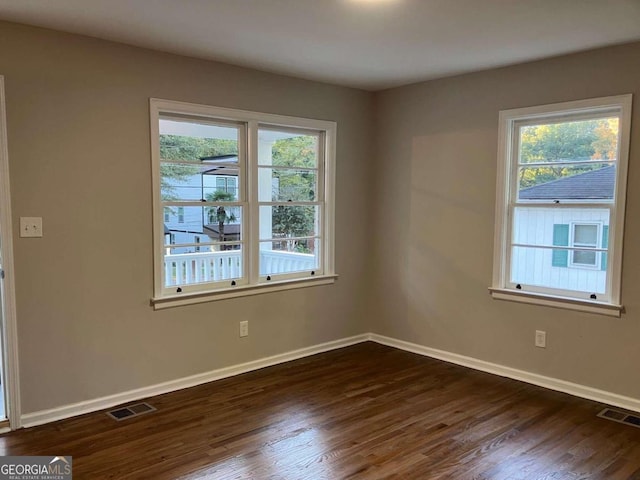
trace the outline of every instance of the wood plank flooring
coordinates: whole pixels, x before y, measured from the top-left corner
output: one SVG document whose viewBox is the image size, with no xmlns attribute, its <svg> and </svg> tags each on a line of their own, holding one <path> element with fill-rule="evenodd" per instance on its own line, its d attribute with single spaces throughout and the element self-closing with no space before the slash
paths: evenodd
<svg viewBox="0 0 640 480">
<path fill-rule="evenodd" d="M 72 455 L 75 480 L 93 479 L 260 479 L 381 479 L 385 478 L 479 480 L 618 480 L 640 480 L 640 429 L 596 417 L 603 405 L 371 343 L 365 343 L 146 400 L 159 411 L 118 422 L 100 412 L 0 436 L 0 455 Z"/>
</svg>

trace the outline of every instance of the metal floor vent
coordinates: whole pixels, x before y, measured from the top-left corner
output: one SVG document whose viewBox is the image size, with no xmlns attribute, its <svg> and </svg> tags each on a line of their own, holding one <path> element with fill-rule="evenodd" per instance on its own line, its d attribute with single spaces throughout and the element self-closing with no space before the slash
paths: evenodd
<svg viewBox="0 0 640 480">
<path fill-rule="evenodd" d="M 605 408 L 596 416 L 635 427 L 640 427 L 640 416 L 635 415 L 626 413 L 621 411 L 609 408 Z"/>
<path fill-rule="evenodd" d="M 129 406 L 116 409 L 107 412 L 107 415 L 116 420 L 119 421 L 137 416 L 154 411 L 157 409 L 145 402 L 142 403 L 134 404 Z"/>
</svg>

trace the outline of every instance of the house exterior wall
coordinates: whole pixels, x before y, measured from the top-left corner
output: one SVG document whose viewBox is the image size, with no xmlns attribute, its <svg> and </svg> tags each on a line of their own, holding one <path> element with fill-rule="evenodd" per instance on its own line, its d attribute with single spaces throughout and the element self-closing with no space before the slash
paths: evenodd
<svg viewBox="0 0 640 480">
<path fill-rule="evenodd" d="M 511 282 L 536 286 L 544 286 L 560 289 L 586 291 L 600 294 L 605 293 L 606 281 L 606 270 L 602 269 L 603 262 L 602 254 L 596 254 L 596 261 L 594 267 L 583 266 L 575 264 L 571 261 L 572 253 L 568 251 L 565 257 L 568 260 L 559 266 L 558 262 L 554 262 L 552 249 L 539 248 L 513 247 L 511 261 Z M 598 247 L 602 248 L 602 233 L 609 222 L 609 209 L 574 209 L 517 207 L 514 213 L 514 243 L 554 246 L 554 225 L 566 225 L 569 229 L 576 224 L 597 224 L 600 237 Z"/>
<path fill-rule="evenodd" d="M 219 240 L 209 236 L 204 229 L 204 224 L 216 222 L 208 222 L 208 207 L 196 207 L 192 206 L 182 207 L 173 206 L 166 209 L 163 215 L 164 225 L 171 231 L 171 236 L 165 234 L 165 244 L 173 244 L 196 243 L 199 237 L 201 244 Z M 199 172 L 178 181 L 170 178 L 166 179 L 167 184 L 172 187 L 172 191 L 176 198 L 183 200 L 200 200 L 209 192 L 215 191 L 217 187 L 217 179 L 226 176 L 210 175 L 204 175 Z M 176 247 L 171 249 L 171 254 L 190 253 L 194 251 L 194 247 Z M 230 206 L 227 210 L 229 214 L 233 213 L 237 219 L 234 223 L 238 223 L 241 218 L 240 208 Z M 202 249 L 211 250 L 211 246 Z"/>
<path fill-rule="evenodd" d="M 203 209 L 200 207 L 172 207 L 165 210 L 164 217 L 164 224 L 171 232 L 171 237 L 165 235 L 165 243 L 170 244 L 195 243 L 196 236 L 200 237 L 203 236 Z M 183 199 L 195 200 L 202 197 L 203 177 L 200 173 L 196 173 L 179 182 L 172 179 L 167 179 L 167 184 L 171 186 L 176 198 Z M 192 247 L 179 247 L 171 250 L 172 254 L 183 253 L 187 253 L 193 251 Z M 169 214 L 167 222 L 167 210 Z"/>
</svg>

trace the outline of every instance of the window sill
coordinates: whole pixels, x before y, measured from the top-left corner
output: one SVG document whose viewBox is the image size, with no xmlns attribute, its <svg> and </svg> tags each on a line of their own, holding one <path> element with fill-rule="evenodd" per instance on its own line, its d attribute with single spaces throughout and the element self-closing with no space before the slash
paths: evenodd
<svg viewBox="0 0 640 480">
<path fill-rule="evenodd" d="M 490 295 L 495 299 L 502 300 L 567 309 L 616 317 L 620 317 L 624 306 L 600 302 L 557 296 L 536 293 L 516 291 L 503 288 L 497 288 L 489 287 Z"/>
<path fill-rule="evenodd" d="M 339 275 L 324 275 L 320 277 L 278 281 L 266 284 L 254 285 L 245 285 L 213 291 L 192 293 L 159 297 L 155 297 L 151 299 L 151 304 L 155 310 L 220 300 L 287 290 L 323 285 L 334 284 Z"/>
</svg>

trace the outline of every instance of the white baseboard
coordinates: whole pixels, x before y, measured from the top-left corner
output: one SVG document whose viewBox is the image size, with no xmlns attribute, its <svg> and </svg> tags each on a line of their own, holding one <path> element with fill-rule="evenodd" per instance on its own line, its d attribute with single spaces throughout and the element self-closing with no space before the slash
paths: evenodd
<svg viewBox="0 0 640 480">
<path fill-rule="evenodd" d="M 593 388 L 501 365 L 376 334 L 368 333 L 300 349 L 179 379 L 104 397 L 22 415 L 21 419 L 23 427 L 30 427 L 101 410 L 122 404 L 206 383 L 320 353 L 364 342 L 370 341 L 470 368 L 513 379 L 587 399 L 633 411 L 640 412 L 640 400 Z"/>
<path fill-rule="evenodd" d="M 370 334 L 360 335 L 333 341 L 280 354 L 183 378 L 87 401 L 80 402 L 59 407 L 25 414 L 21 416 L 22 427 L 30 427 L 101 410 L 125 403 L 190 387 L 233 376 L 274 365 L 363 342 L 369 340 Z"/>
<path fill-rule="evenodd" d="M 369 334 L 369 339 L 374 342 L 418 354 L 493 374 L 517 380 L 575 396 L 618 407 L 633 411 L 640 412 L 640 399 L 632 398 L 586 386 L 513 368 L 477 359 L 412 343 L 376 334 Z"/>
</svg>

